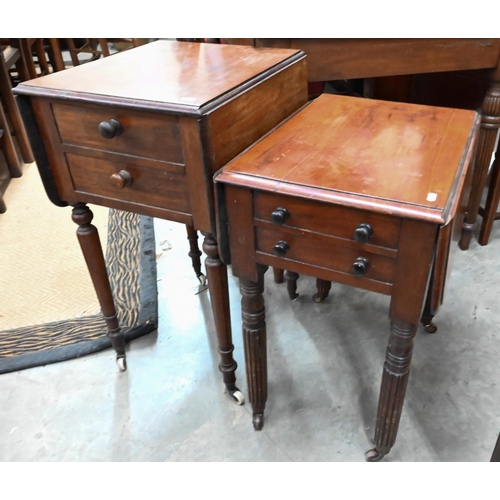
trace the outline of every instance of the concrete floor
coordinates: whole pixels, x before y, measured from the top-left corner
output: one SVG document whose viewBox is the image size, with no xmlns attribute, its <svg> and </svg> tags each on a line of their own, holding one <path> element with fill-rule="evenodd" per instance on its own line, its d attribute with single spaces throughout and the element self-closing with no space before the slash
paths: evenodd
<svg viewBox="0 0 500 500">
<path fill-rule="evenodd" d="M 267 272 L 265 298 L 267 304 L 269 393 L 264 431 L 253 431 L 250 405 L 235 406 L 223 392 L 223 385 L 216 366 L 218 361 L 208 292 L 198 293 L 198 284 L 190 265 L 184 225 L 156 220 L 160 320 L 158 332 L 134 341 L 128 348 L 128 371 L 119 373 L 110 350 L 76 360 L 2 375 L 0 386 L 0 461 L 364 461 L 364 452 L 371 447 L 381 373 L 388 332 L 388 297 L 335 284 L 327 301 L 318 305 L 311 300 L 315 280 L 304 276 L 299 279 L 300 299 L 290 303 L 285 288 L 272 282 L 272 272 Z M 496 261 L 500 248 L 500 226 L 498 222 L 489 245 L 481 248 L 474 239 L 468 252 L 457 252 L 445 304 L 437 318 L 439 332 L 432 336 L 420 330 L 416 338 L 412 370 L 396 445 L 384 461 L 488 461 L 500 428 L 500 362 L 499 307 L 500 275 Z M 235 352 L 239 388 L 246 394 L 237 279 L 229 275 Z"/>
</svg>

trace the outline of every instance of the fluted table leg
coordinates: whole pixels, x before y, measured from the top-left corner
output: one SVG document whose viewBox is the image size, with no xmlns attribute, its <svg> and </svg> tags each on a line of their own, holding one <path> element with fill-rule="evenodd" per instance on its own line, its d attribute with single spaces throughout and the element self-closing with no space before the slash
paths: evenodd
<svg viewBox="0 0 500 500">
<path fill-rule="evenodd" d="M 484 189 L 499 127 L 500 127 L 500 80 L 496 79 L 488 90 L 482 106 L 481 126 L 477 141 L 477 148 L 471 192 L 467 209 L 467 213 L 463 225 L 462 235 L 458 246 L 463 250 L 468 250 L 472 236 L 477 226 L 477 218 Z M 481 236 L 479 243 L 483 245 L 487 244 L 487 238 L 484 230 Z M 497 207 L 494 207 L 493 219 L 495 215 Z"/>
<path fill-rule="evenodd" d="M 384 365 L 376 424 L 375 435 L 375 448 L 366 453 L 367 461 L 380 461 L 390 450 L 395 442 L 401 415 L 408 380 L 413 347 L 413 341 L 417 326 L 394 320 L 391 323 L 391 332 L 386 353 L 386 360 Z"/>
<path fill-rule="evenodd" d="M 244 279 L 240 279 L 241 301 L 245 355 L 247 381 L 250 401 L 252 406 L 254 430 L 262 430 L 264 423 L 264 411 L 267 398 L 267 347 L 265 315 L 265 306 L 263 297 L 264 285 L 263 277 L 267 268 L 263 266 L 258 266 L 258 281 L 254 282 Z"/>
<path fill-rule="evenodd" d="M 328 296 L 331 288 L 331 283 L 330 281 L 317 278 L 316 283 L 317 292 L 313 295 L 313 299 L 314 301 L 319 303 L 324 301 Z"/>
<path fill-rule="evenodd" d="M 291 271 L 286 270 L 284 273 L 284 278 L 287 283 L 287 290 L 290 300 L 295 300 L 299 297 L 299 293 L 297 293 L 297 281 L 300 276 L 299 274 Z"/>
<path fill-rule="evenodd" d="M 273 271 L 274 279 L 275 283 L 280 284 L 282 284 L 284 281 L 284 270 L 282 269 L 277 268 L 273 267 Z"/>
<path fill-rule="evenodd" d="M 422 312 L 428 288 L 439 227 L 431 224 L 414 220 L 404 219 L 401 224 L 400 241 L 391 297 L 390 314 L 391 318 L 390 333 L 383 370 L 375 430 L 375 447 L 366 453 L 366 461 L 379 461 L 390 451 L 396 440 L 400 420 L 407 386 L 413 349 L 413 341 Z"/>
</svg>

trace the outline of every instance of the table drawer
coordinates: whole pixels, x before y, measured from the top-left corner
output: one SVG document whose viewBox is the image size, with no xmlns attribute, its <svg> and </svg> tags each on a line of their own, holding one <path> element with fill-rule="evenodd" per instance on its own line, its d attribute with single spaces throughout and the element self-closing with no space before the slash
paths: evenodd
<svg viewBox="0 0 500 500">
<path fill-rule="evenodd" d="M 256 227 L 256 245 L 259 252 L 283 258 L 283 268 L 287 269 L 286 263 L 288 259 L 322 268 L 333 270 L 354 276 L 358 276 L 353 269 L 353 265 L 359 258 L 366 259 L 366 272 L 359 277 L 392 284 L 394 273 L 396 251 L 391 256 L 373 253 L 366 249 L 366 245 L 341 240 L 324 235 L 306 232 L 292 231 L 261 227 Z M 280 242 L 284 242 L 288 248 L 284 250 L 282 255 L 278 255 L 272 250 Z M 365 266 L 358 263 L 357 270 L 359 271 Z"/>
<path fill-rule="evenodd" d="M 373 233 L 367 242 L 372 245 L 397 249 L 400 225 L 400 218 L 392 216 L 368 212 L 361 210 L 338 206 L 334 206 L 319 202 L 259 191 L 255 191 L 254 208 L 255 218 L 272 222 L 271 214 L 279 207 L 285 208 L 289 214 L 282 225 L 339 237 L 354 241 L 354 232 L 362 224 L 369 224 Z"/>
<path fill-rule="evenodd" d="M 77 106 L 53 102 L 52 107 L 62 144 L 82 147 L 152 159 L 167 162 L 184 164 L 179 123 L 176 116 L 136 111 L 117 107 L 99 106 Z M 103 122 L 108 122 L 112 119 L 117 120 L 123 130 L 120 134 L 109 139 L 102 136 L 99 130 L 99 125 Z"/>
<path fill-rule="evenodd" d="M 66 156 L 74 188 L 76 192 L 100 196 L 186 213 L 191 213 L 186 176 L 159 168 L 139 166 L 135 164 L 112 161 L 68 153 Z M 110 178 L 123 171 L 127 172 L 130 177 L 130 183 L 122 188 L 117 187 L 117 181 Z M 128 174 L 123 174 L 126 179 Z"/>
</svg>

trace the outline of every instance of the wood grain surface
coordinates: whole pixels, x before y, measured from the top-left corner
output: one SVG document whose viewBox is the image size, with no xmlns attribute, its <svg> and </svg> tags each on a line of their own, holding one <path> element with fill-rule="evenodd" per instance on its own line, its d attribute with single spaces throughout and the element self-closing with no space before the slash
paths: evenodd
<svg viewBox="0 0 500 500">
<path fill-rule="evenodd" d="M 464 154 L 464 144 L 468 144 L 476 131 L 477 113 L 470 111 L 361 99 L 350 97 L 324 94 L 311 103 L 260 142 L 228 164 L 218 179 L 236 184 L 246 183 L 250 187 L 328 201 L 388 213 L 397 213 L 417 218 L 432 219 L 438 222 L 451 217 L 450 208 L 456 206 L 452 188 L 463 179 L 468 163 Z M 239 182 L 238 175 L 245 178 Z"/>
<path fill-rule="evenodd" d="M 282 49 L 273 49 L 159 40 L 118 54 L 23 83 L 15 90 L 20 93 L 51 95 L 59 95 L 63 93 L 74 98 L 85 96 L 89 99 L 107 96 L 107 101 L 133 100 L 136 106 L 141 101 L 147 101 L 153 104 L 155 108 L 177 105 L 189 108 L 198 108 L 242 85 L 246 82 L 265 77 L 267 71 L 295 54 L 300 54 L 298 50 Z"/>
</svg>

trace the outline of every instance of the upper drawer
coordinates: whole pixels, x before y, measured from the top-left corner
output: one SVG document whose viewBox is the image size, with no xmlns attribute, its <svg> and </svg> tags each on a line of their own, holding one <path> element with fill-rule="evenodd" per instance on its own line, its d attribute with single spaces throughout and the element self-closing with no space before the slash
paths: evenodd
<svg viewBox="0 0 500 500">
<path fill-rule="evenodd" d="M 53 102 L 52 107 L 62 143 L 77 146 L 110 152 L 119 153 L 180 164 L 184 163 L 179 125 L 176 116 L 143 112 L 114 107 L 102 106 L 77 106 Z M 104 138 L 98 128 L 101 123 L 111 119 L 117 120 L 123 128 L 123 132 L 110 139 Z"/>
<path fill-rule="evenodd" d="M 284 225 L 347 239 L 355 241 L 354 232 L 364 223 L 370 226 L 372 233 L 366 243 L 377 246 L 396 249 L 398 245 L 398 240 L 400 224 L 400 219 L 394 216 L 372 213 L 356 209 L 331 205 L 324 203 L 260 191 L 256 191 L 254 199 L 255 218 L 272 222 L 271 215 L 278 208 L 285 208 L 289 214 L 283 224 Z"/>
</svg>

